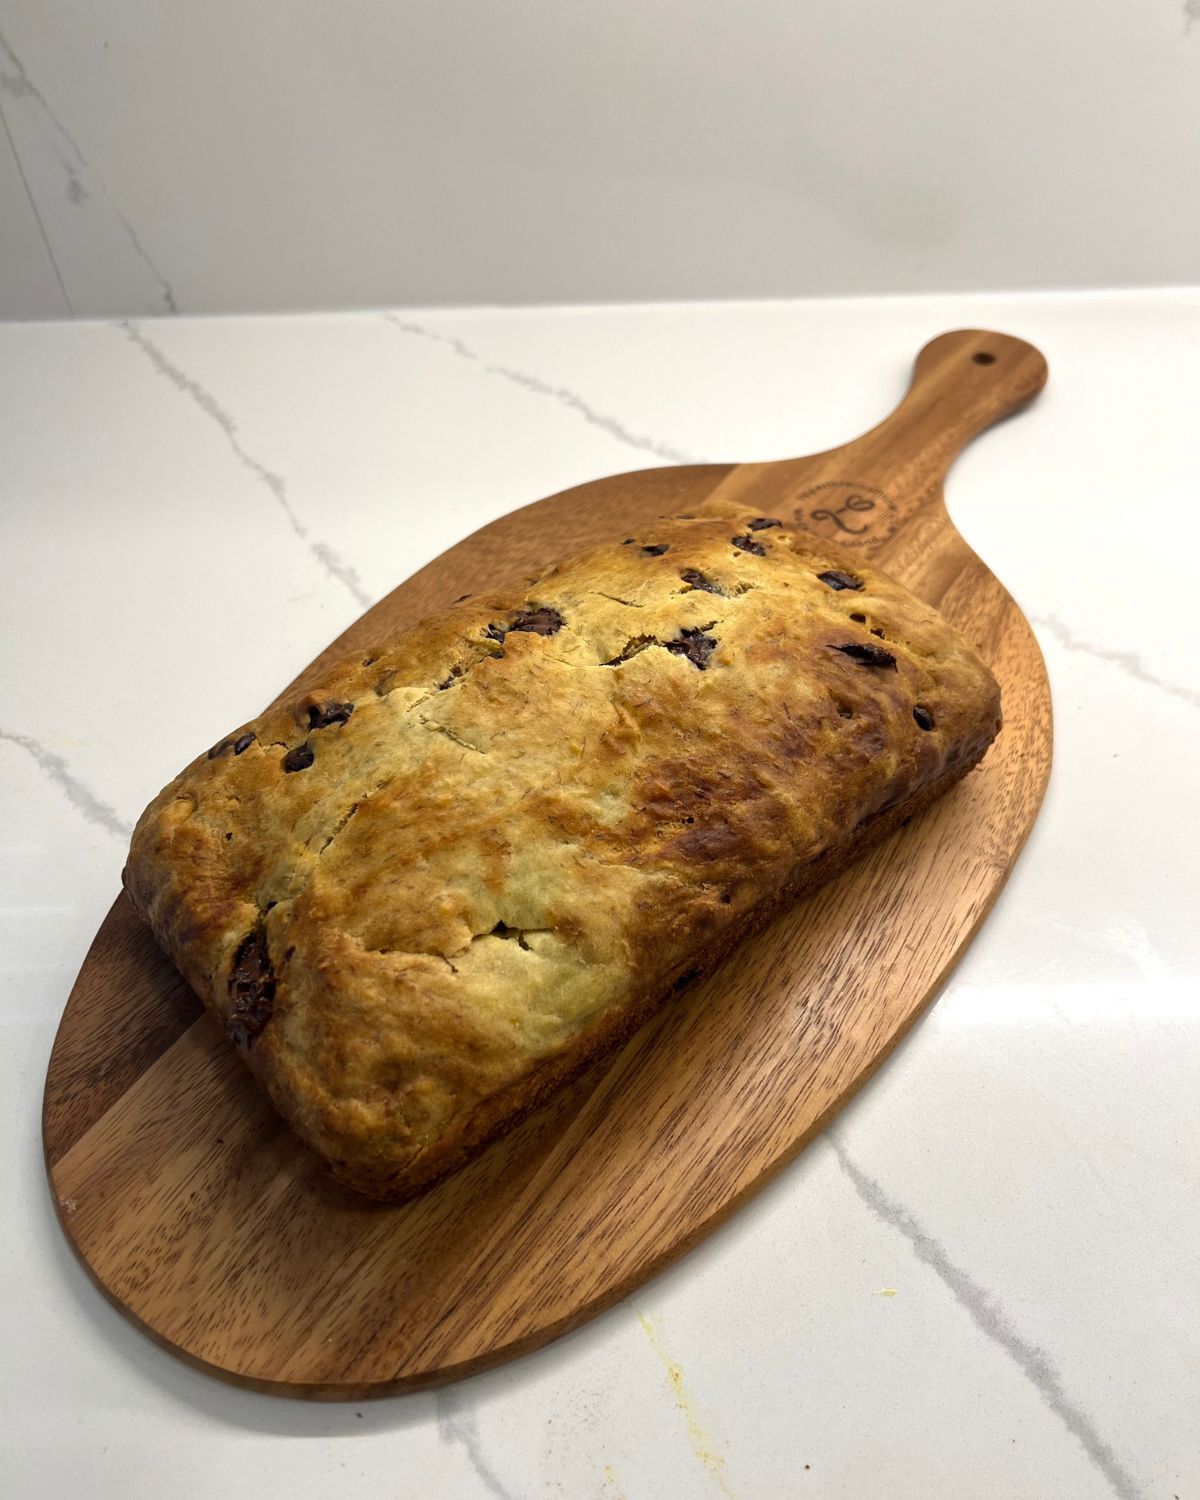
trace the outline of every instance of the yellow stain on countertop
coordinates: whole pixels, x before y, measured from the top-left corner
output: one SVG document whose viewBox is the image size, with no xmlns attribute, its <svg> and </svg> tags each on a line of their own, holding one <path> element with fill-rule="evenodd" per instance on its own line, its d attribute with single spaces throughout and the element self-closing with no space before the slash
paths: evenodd
<svg viewBox="0 0 1200 1500">
<path fill-rule="evenodd" d="M 897 1294 L 897 1290 L 894 1288 L 888 1287 L 880 1290 L 876 1295 L 888 1298 L 894 1298 Z"/>
<path fill-rule="evenodd" d="M 712 1447 L 712 1440 L 705 1430 L 695 1406 L 684 1384 L 684 1373 L 681 1366 L 673 1360 L 661 1336 L 644 1314 L 638 1312 L 639 1320 L 666 1373 L 677 1407 L 683 1416 L 693 1451 L 726 1496 L 737 1500 L 727 1478 L 725 1459 Z"/>
<path fill-rule="evenodd" d="M 606 1486 L 615 1486 L 617 1483 L 615 1472 L 612 1465 L 606 1464 L 603 1469 Z M 624 1495 L 618 1492 L 612 1498 L 612 1500 L 625 1500 Z"/>
</svg>

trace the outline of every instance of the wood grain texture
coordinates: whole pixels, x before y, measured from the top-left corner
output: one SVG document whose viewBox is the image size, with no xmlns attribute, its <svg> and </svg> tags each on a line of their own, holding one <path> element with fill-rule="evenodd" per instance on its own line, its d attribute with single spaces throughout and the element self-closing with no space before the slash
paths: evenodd
<svg viewBox="0 0 1200 1500">
<path fill-rule="evenodd" d="M 319 675 L 325 662 L 365 647 L 454 598 L 719 494 L 744 499 L 748 514 L 783 515 L 881 563 L 955 622 L 989 662 L 1001 682 L 1006 727 L 979 770 L 855 866 L 740 947 L 720 970 L 664 1010 L 623 1049 L 460 1173 L 409 1205 L 375 1206 L 337 1188 L 281 1121 L 121 896 L 98 933 L 66 1007 L 47 1073 L 43 1136 L 52 1191 L 65 1232 L 102 1290 L 154 1338 L 207 1371 L 283 1394 L 354 1399 L 445 1382 L 538 1346 L 614 1302 L 696 1243 L 784 1165 L 870 1075 L 927 1004 L 995 899 L 1033 824 L 1049 776 L 1052 716 L 1039 647 L 1010 596 L 956 533 L 943 507 L 942 477 L 963 443 L 1037 394 L 1047 370 L 1037 350 L 1003 334 L 967 331 L 943 335 L 920 352 L 909 394 L 889 419 L 856 441 L 818 456 L 775 463 L 678 467 L 614 476 L 552 496 L 487 526 L 417 573 L 346 632 L 286 692 Z"/>
</svg>

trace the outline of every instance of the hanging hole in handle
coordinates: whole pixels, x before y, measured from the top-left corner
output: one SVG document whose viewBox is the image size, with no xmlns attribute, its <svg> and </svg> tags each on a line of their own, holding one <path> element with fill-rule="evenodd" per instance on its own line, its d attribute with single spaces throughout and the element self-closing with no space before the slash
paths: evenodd
<svg viewBox="0 0 1200 1500">
<path fill-rule="evenodd" d="M 985 351 L 979 351 L 972 355 L 973 362 L 979 365 L 990 365 L 996 362 L 996 355 Z"/>
</svg>

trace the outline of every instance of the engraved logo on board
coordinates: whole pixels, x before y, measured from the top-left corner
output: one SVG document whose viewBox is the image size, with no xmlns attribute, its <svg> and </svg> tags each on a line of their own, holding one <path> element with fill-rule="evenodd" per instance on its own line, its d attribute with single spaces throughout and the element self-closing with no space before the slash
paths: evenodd
<svg viewBox="0 0 1200 1500">
<path fill-rule="evenodd" d="M 799 493 L 793 521 L 805 530 L 848 547 L 869 545 L 875 547 L 892 535 L 898 524 L 897 507 L 886 493 L 876 488 L 844 481 L 828 481 Z"/>
</svg>

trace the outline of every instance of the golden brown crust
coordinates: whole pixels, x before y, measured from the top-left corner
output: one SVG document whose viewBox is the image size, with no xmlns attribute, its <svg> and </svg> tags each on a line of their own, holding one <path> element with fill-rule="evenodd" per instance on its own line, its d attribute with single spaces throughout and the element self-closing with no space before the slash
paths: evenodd
<svg viewBox="0 0 1200 1500">
<path fill-rule="evenodd" d="M 166 949 L 237 1043 L 284 1116 L 349 1185 L 378 1198 L 404 1198 L 451 1170 L 641 1024 L 683 974 L 707 968 L 787 901 L 818 884 L 977 762 L 998 728 L 999 692 L 987 669 L 937 614 L 875 569 L 780 525 L 709 510 L 547 568 L 534 583 L 471 600 L 421 623 L 378 652 L 332 668 L 322 689 L 267 712 L 193 763 L 148 807 L 135 832 L 125 883 Z"/>
</svg>

